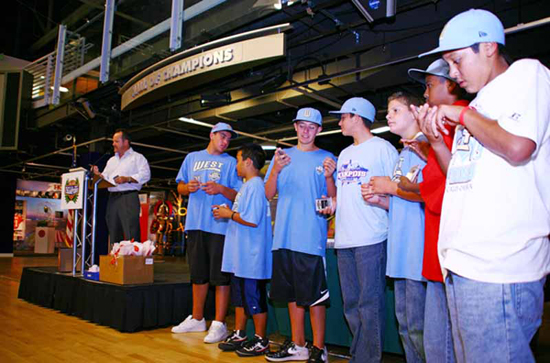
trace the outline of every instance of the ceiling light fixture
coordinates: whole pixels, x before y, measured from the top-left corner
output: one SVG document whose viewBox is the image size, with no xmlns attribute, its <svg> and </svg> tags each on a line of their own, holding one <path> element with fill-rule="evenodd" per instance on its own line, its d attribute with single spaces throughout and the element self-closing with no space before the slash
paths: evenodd
<svg viewBox="0 0 550 363">
<path fill-rule="evenodd" d="M 379 134 L 384 133 L 390 131 L 390 127 L 388 126 L 385 126 L 377 128 L 371 130 L 371 133 L 374 134 Z"/>
<path fill-rule="evenodd" d="M 180 117 L 179 120 L 184 122 L 193 124 L 206 127 L 212 128 L 214 125 L 192 119 L 193 118 Z"/>
<path fill-rule="evenodd" d="M 325 131 L 318 134 L 317 133 L 317 137 L 319 136 L 323 136 L 328 135 L 340 133 L 342 132 L 341 129 L 337 129 L 335 130 Z M 299 138 L 296 136 L 292 136 L 294 137 L 289 137 L 280 139 L 277 141 L 289 141 L 296 140 Z"/>
<path fill-rule="evenodd" d="M 60 92 L 65 93 L 69 92 L 69 89 L 65 87 L 61 86 L 60 85 L 59 90 Z M 52 90 L 54 90 L 54 87 L 52 86 L 49 88 Z"/>
<path fill-rule="evenodd" d="M 201 107 L 216 107 L 225 105 L 231 102 L 231 94 L 229 93 L 224 93 L 220 94 L 202 94 L 201 96 L 200 103 Z"/>
<path fill-rule="evenodd" d="M 263 150 L 267 151 L 272 150 L 276 150 L 277 147 L 276 143 L 272 142 L 266 142 L 259 145 L 261 146 Z"/>
</svg>

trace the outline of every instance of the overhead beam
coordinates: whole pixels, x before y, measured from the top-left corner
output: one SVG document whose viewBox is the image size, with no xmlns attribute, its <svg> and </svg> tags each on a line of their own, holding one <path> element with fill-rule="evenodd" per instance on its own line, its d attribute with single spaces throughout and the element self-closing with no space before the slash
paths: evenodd
<svg viewBox="0 0 550 363">
<path fill-rule="evenodd" d="M 65 25 L 69 28 L 77 22 L 89 14 L 94 8 L 88 5 L 84 4 L 77 9 L 67 17 L 60 22 Z M 55 39 L 58 33 L 57 28 L 54 28 L 49 31 L 32 45 L 31 44 L 30 51 L 33 52 L 39 50 L 46 45 Z"/>
<path fill-rule="evenodd" d="M 115 11 L 115 15 L 121 18 L 131 21 L 144 27 L 149 28 L 153 26 L 154 25 L 150 23 L 131 16 L 125 13 L 119 11 Z M 104 10 L 104 6 L 92 1 L 88 0 L 78 0 L 82 3 L 103 11 Z"/>
<path fill-rule="evenodd" d="M 170 29 L 170 17 L 143 32 L 135 37 L 116 47 L 112 50 L 111 57 L 114 59 L 124 54 L 142 44 L 154 38 Z M 223 3 L 228 0 L 204 0 L 184 10 L 184 22 L 188 21 L 193 18 Z M 100 65 L 101 57 L 98 57 L 63 77 L 62 82 L 67 83 L 88 72 L 95 69 Z"/>
</svg>

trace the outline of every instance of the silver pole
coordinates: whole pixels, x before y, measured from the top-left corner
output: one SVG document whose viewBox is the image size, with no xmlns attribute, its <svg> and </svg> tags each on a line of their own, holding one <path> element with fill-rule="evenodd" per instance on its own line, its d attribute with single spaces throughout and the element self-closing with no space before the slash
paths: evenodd
<svg viewBox="0 0 550 363">
<path fill-rule="evenodd" d="M 91 262 L 92 266 L 95 260 L 95 246 L 96 226 L 97 204 L 98 184 L 103 180 L 102 178 L 98 178 L 95 182 L 93 192 L 92 219 L 91 242 Z"/>
<path fill-rule="evenodd" d="M 78 210 L 75 209 L 74 212 L 73 233 L 73 250 L 72 271 L 72 277 L 76 276 L 77 257 L 78 245 L 78 213 L 79 215 Z"/>
<path fill-rule="evenodd" d="M 64 54 L 65 50 L 66 30 L 66 26 L 62 24 L 59 26 L 58 37 L 57 50 L 56 57 L 56 61 L 54 77 L 54 87 L 52 104 L 57 105 L 60 103 L 60 90 L 63 70 Z"/>
<path fill-rule="evenodd" d="M 102 44 L 101 53 L 100 76 L 100 82 L 104 83 L 108 82 L 112 49 L 111 48 L 113 28 L 114 15 L 115 9 L 115 0 L 106 0 L 105 5 L 104 23 L 103 30 Z"/>
<path fill-rule="evenodd" d="M 172 9 L 170 27 L 170 50 L 173 52 L 180 48 L 182 43 L 183 17 L 184 0 L 172 0 Z"/>
<path fill-rule="evenodd" d="M 86 171 L 83 186 L 84 190 L 83 191 L 83 202 L 82 219 L 81 244 L 82 242 L 81 263 L 81 274 L 83 277 L 86 265 L 86 243 L 87 221 L 88 190 L 89 176 Z"/>
</svg>

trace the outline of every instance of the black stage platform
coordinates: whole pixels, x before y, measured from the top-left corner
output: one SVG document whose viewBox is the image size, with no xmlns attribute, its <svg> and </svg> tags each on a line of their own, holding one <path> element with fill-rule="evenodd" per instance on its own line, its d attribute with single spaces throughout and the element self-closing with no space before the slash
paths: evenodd
<svg viewBox="0 0 550 363">
<path fill-rule="evenodd" d="M 102 325 L 108 326 L 122 332 L 133 332 L 146 329 L 152 329 L 170 326 L 178 324 L 192 312 L 192 289 L 187 271 L 182 271 L 182 262 L 154 263 L 154 283 L 141 285 L 117 285 L 108 283 L 92 281 L 79 277 L 74 277 L 70 274 L 58 273 L 56 267 L 28 267 L 23 269 L 18 297 L 31 303 L 46 307 Z M 205 317 L 210 320 L 214 315 L 214 295 L 212 290 L 208 295 L 205 311 Z"/>
</svg>

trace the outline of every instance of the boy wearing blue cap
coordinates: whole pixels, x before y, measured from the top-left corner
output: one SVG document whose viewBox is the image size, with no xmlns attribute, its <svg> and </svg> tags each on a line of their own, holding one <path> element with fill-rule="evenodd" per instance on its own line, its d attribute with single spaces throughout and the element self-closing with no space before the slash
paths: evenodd
<svg viewBox="0 0 550 363">
<path fill-rule="evenodd" d="M 386 241 L 388 233 L 388 214 L 386 210 L 366 203 L 361 197 L 361 186 L 367 184 L 372 175 L 391 175 L 397 156 L 395 148 L 388 141 L 372 135 L 370 129 L 376 114 L 374 106 L 365 98 L 351 98 L 344 103 L 340 111 L 330 111 L 341 116 L 339 124 L 343 135 L 353 137 L 354 143 L 342 151 L 337 161 L 327 158 L 324 163 L 326 171 L 337 170 L 337 196 L 335 246 L 337 252 L 338 268 L 343 299 L 345 316 L 353 336 L 350 351 L 352 357 L 350 362 L 381 362 L 385 323 L 385 299 Z M 335 211 L 326 209 L 327 214 Z"/>
<path fill-rule="evenodd" d="M 283 150 L 277 150 L 266 175 L 265 191 L 268 199 L 272 199 L 278 191 L 277 211 L 273 243 L 273 271 L 270 296 L 273 300 L 287 302 L 291 321 L 292 341 L 286 342 L 279 351 L 266 354 L 266 359 L 272 361 L 307 360 L 311 362 L 327 362 L 327 353 L 324 344 L 326 305 L 330 299 L 326 281 L 324 259 L 327 240 L 327 222 L 324 216 L 316 212 L 315 200 L 325 195 L 334 196 L 336 191 L 332 172 L 328 172 L 323 166 L 323 160 L 328 157 L 335 159 L 332 153 L 318 148 L 315 144 L 315 137 L 322 129 L 322 116 L 318 110 L 311 108 L 301 108 L 293 121 L 298 138 L 298 146 Z M 304 330 L 305 310 L 309 307 L 313 336 L 313 346 L 310 355 L 305 345 L 305 334 Z"/>
<path fill-rule="evenodd" d="M 209 284 L 216 285 L 216 308 L 215 319 L 212 323 L 208 333 L 204 339 L 204 343 L 215 343 L 223 340 L 227 337 L 228 333 L 225 323 L 225 318 L 228 306 L 230 291 L 230 274 L 222 273 L 221 268 L 224 240 L 228 222 L 224 220 L 214 220 L 211 206 L 225 204 L 230 207 L 242 183 L 236 172 L 236 159 L 223 152 L 228 148 L 231 137 L 236 135 L 231 126 L 225 123 L 218 123 L 212 129 L 210 136 L 210 142 L 205 150 L 190 153 L 184 160 L 176 178 L 178 193 L 189 197 L 188 210 L 185 227 L 188 238 L 187 243 L 187 249 L 193 293 L 193 312 L 180 324 L 172 328 L 172 333 L 181 333 L 201 331 L 206 331 L 206 325 L 203 314 Z"/>
<path fill-rule="evenodd" d="M 438 251 L 444 274 L 456 353 L 458 362 L 535 362 L 529 343 L 541 323 L 543 308 L 543 286 L 550 269 L 550 245 L 547 240 L 550 230 L 550 191 L 547 180 L 550 170 L 550 71 L 536 60 L 524 59 L 509 65 L 501 53 L 505 42 L 503 25 L 495 15 L 487 11 L 473 9 L 455 16 L 447 23 L 440 36 L 439 47 L 425 54 L 441 53 L 450 66 L 450 74 L 467 92 L 478 94 L 469 107 L 441 106 L 430 109 L 427 114 L 439 132 L 446 133 L 445 125 L 456 126 L 443 203 Z"/>
<path fill-rule="evenodd" d="M 453 363 L 455 359 L 451 329 L 451 325 L 447 303 L 444 282 L 437 252 L 440 218 L 445 186 L 446 172 L 451 154 L 451 149 L 454 133 L 454 128 L 448 128 L 451 134 L 435 136 L 425 116 L 421 117 L 430 106 L 449 105 L 455 105 L 468 106 L 468 101 L 461 99 L 463 91 L 449 75 L 449 65 L 441 58 L 433 62 L 426 70 L 416 69 L 408 69 L 409 76 L 426 87 L 424 97 L 427 103 L 419 108 L 415 107 L 412 110 L 422 131 L 430 143 L 426 166 L 422 170 L 423 183 L 415 184 L 402 177 L 399 187 L 411 191 L 415 189 L 420 193 L 425 205 L 425 223 L 424 250 L 422 274 L 427 280 L 425 313 L 429 318 L 424 320 L 424 347 L 427 361 Z"/>
</svg>

